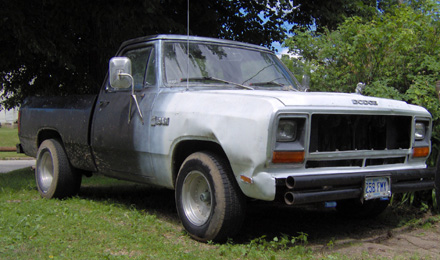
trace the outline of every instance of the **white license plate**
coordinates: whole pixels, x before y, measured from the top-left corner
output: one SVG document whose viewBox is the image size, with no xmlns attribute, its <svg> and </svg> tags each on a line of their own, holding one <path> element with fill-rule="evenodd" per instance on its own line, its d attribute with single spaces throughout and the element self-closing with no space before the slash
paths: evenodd
<svg viewBox="0 0 440 260">
<path fill-rule="evenodd" d="M 368 177 L 365 179 L 364 194 L 364 199 L 367 200 L 374 199 L 378 198 L 391 197 L 390 177 Z"/>
</svg>

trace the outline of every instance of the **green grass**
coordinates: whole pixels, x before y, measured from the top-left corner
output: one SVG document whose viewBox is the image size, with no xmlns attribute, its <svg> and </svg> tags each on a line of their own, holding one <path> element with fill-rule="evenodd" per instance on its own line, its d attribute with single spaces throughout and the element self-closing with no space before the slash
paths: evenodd
<svg viewBox="0 0 440 260">
<path fill-rule="evenodd" d="M 28 157 L 24 154 L 20 154 L 16 152 L 0 152 L 0 160 L 17 159 L 24 158 Z M 31 159 L 33 158 L 28 158 Z"/>
<path fill-rule="evenodd" d="M 18 131 L 16 128 L 14 129 L 3 127 L 1 127 L 0 130 L 0 147 L 15 147 L 15 146 L 19 141 L 18 135 Z"/>
<path fill-rule="evenodd" d="M 352 257 L 332 252 L 335 248 L 357 246 L 353 238 L 368 239 L 372 234 L 383 236 L 382 230 L 391 230 L 405 226 L 420 228 L 423 233 L 440 222 L 440 218 L 437 214 L 425 219 L 420 212 L 405 208 L 390 209 L 376 220 L 345 220 L 333 212 L 290 208 L 282 209 L 256 204 L 249 205 L 247 215 L 243 229 L 239 236 L 223 244 L 209 243 L 205 244 L 193 240 L 184 231 L 176 213 L 173 191 L 111 179 L 98 175 L 91 178 L 84 178 L 79 195 L 73 198 L 62 200 L 47 200 L 40 197 L 36 188 L 33 171 L 27 169 L 23 169 L 0 175 L 0 259 L 348 259 Z M 365 259 L 381 259 L 369 254 Z M 347 240 L 353 243 L 348 246 Z"/>
<path fill-rule="evenodd" d="M 253 239 L 245 243 L 205 244 L 194 241 L 185 233 L 178 219 L 174 204 L 174 196 L 172 191 L 118 181 L 99 176 L 84 179 L 79 196 L 64 200 L 51 200 L 41 199 L 35 186 L 33 172 L 29 170 L 19 170 L 5 174 L 0 174 L 0 259 L 161 259 L 281 259 L 310 258 L 312 253 L 303 245 L 304 237 L 299 237 L 292 243 L 294 237 L 286 236 L 275 239 L 267 240 L 262 237 Z"/>
<path fill-rule="evenodd" d="M 16 128 L 14 129 L 4 127 L 0 127 L 0 147 L 15 147 L 18 142 L 19 144 L 18 131 Z M 27 157 L 26 156 L 25 154 L 19 154 L 15 152 L 0 152 L 0 160 L 11 159 Z"/>
</svg>

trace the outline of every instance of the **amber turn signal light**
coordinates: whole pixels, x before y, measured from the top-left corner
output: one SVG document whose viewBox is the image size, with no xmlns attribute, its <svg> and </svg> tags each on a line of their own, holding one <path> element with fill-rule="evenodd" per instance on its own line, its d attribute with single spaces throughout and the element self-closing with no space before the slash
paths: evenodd
<svg viewBox="0 0 440 260">
<path fill-rule="evenodd" d="M 275 163 L 301 163 L 304 161 L 305 153 L 304 151 L 274 151 L 273 153 L 272 162 Z"/>
<path fill-rule="evenodd" d="M 248 177 L 244 175 L 240 175 L 240 179 L 244 182 L 250 184 L 254 183 L 253 182 L 252 178 Z"/>
<path fill-rule="evenodd" d="M 429 147 L 416 147 L 414 148 L 413 149 L 413 158 L 420 157 L 427 157 L 429 155 L 429 151 L 430 151 Z"/>
</svg>

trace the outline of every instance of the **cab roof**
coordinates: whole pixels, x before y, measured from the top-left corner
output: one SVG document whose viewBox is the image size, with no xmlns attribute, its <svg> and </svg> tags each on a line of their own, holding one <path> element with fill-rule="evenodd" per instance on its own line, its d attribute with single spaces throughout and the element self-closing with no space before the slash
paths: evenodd
<svg viewBox="0 0 440 260">
<path fill-rule="evenodd" d="M 136 38 L 123 42 L 120 48 L 120 50 L 130 45 L 144 42 L 148 42 L 161 40 L 166 41 L 177 42 L 188 41 L 193 42 L 210 43 L 214 43 L 230 45 L 241 47 L 256 49 L 267 52 L 274 52 L 264 47 L 253 44 L 236 41 L 222 39 L 218 39 L 209 37 L 191 36 L 184 35 L 164 34 L 159 34 L 157 35 L 147 36 Z"/>
</svg>

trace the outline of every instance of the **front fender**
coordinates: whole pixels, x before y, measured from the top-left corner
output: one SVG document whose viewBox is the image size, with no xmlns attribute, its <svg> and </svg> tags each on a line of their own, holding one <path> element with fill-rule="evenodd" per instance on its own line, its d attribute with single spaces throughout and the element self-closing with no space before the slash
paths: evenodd
<svg viewBox="0 0 440 260">
<path fill-rule="evenodd" d="M 268 140 L 274 113 L 281 104 L 277 99 L 258 97 L 243 95 L 241 91 L 237 91 L 235 95 L 210 92 L 187 91 L 176 93 L 163 93 L 158 96 L 152 114 L 152 118 L 161 118 L 170 124 L 151 126 L 150 148 L 154 158 L 153 162 L 156 173 L 173 172 L 173 150 L 181 140 L 197 140 L 215 143 L 220 146 L 231 165 L 234 174 L 237 179 L 242 175 L 252 178 L 254 174 L 264 167 L 268 157 Z M 259 187 L 251 189 L 239 182 L 240 186 L 245 194 L 254 196 L 262 190 L 265 199 L 269 199 L 273 196 L 274 185 L 270 188 Z M 171 185 L 173 181 L 171 176 L 155 176 Z M 274 179 L 267 174 L 256 177 L 258 179 Z"/>
</svg>

